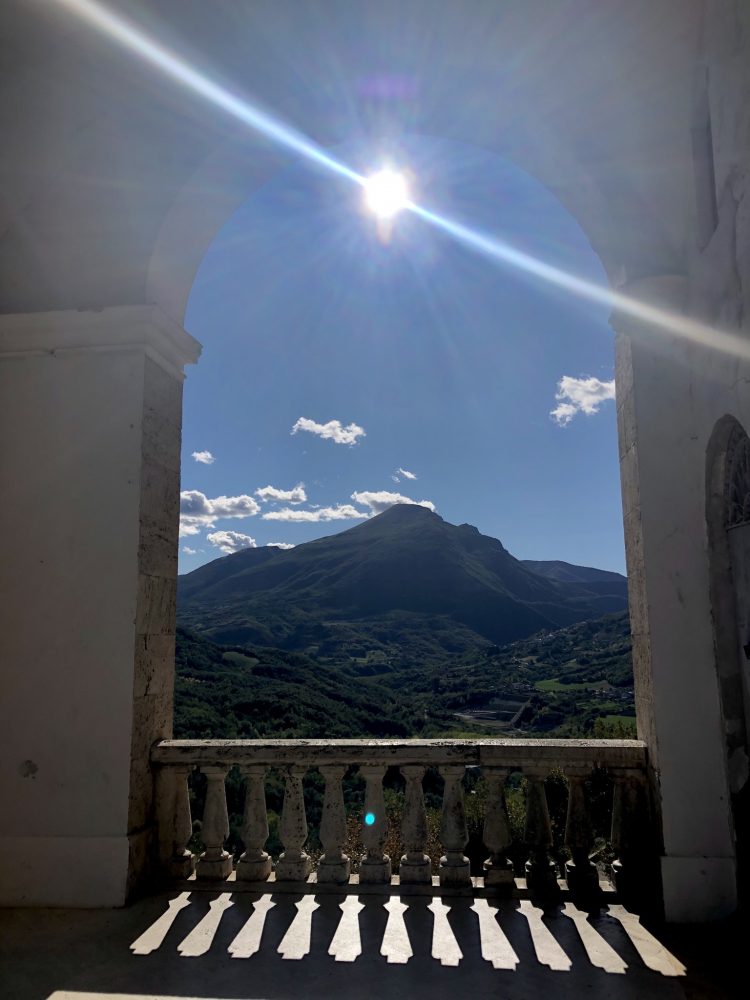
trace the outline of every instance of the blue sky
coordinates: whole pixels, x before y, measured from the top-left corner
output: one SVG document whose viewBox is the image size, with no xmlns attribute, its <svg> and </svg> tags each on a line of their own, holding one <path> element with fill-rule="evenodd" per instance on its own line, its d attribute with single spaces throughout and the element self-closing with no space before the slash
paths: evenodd
<svg viewBox="0 0 750 1000">
<path fill-rule="evenodd" d="M 185 326 L 205 347 L 200 363 L 187 374 L 183 439 L 181 573 L 250 542 L 296 544 L 353 526 L 389 503 L 388 492 L 431 503 L 448 522 L 469 523 L 500 539 L 517 558 L 556 559 L 624 571 L 614 403 L 608 396 L 613 375 L 613 337 L 604 307 L 586 303 L 476 254 L 408 212 L 397 216 L 388 240 L 362 206 L 362 193 L 355 185 L 300 165 L 288 165 L 254 193 L 222 229 L 201 265 L 190 300 Z M 601 265 L 576 222 L 542 185 L 509 163 L 481 149 L 425 136 L 410 136 L 385 151 L 363 140 L 335 150 L 337 156 L 365 174 L 387 162 L 409 171 L 414 199 L 589 279 L 606 284 Z M 570 396 L 555 400 L 563 377 Z M 563 402 L 557 421 L 549 414 Z M 282 493 L 257 493 L 268 486 Z"/>
</svg>

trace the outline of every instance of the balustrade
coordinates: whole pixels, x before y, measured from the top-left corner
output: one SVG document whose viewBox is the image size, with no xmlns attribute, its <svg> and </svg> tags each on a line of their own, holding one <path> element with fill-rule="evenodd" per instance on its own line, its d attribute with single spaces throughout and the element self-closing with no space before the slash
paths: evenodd
<svg viewBox="0 0 750 1000">
<path fill-rule="evenodd" d="M 323 765 L 320 769 L 325 781 L 325 790 L 320 830 L 320 840 L 324 850 L 318 866 L 318 882 L 346 883 L 349 878 L 351 865 L 350 860 L 343 852 L 347 834 L 346 815 L 343 795 L 342 782 L 346 766 L 335 765 Z"/>
<path fill-rule="evenodd" d="M 286 881 L 304 881 L 311 872 L 311 858 L 304 851 L 304 846 L 308 833 L 303 792 L 302 779 L 307 770 L 306 765 L 292 764 L 287 767 L 284 799 L 280 825 L 281 840 L 285 849 L 279 858 L 276 869 L 277 880 Z"/>
<path fill-rule="evenodd" d="M 441 773 L 445 780 L 445 784 L 440 828 L 441 838 L 446 853 L 440 860 L 439 872 L 440 884 L 448 886 L 463 886 L 470 885 L 470 867 L 469 860 L 463 853 L 469 839 L 465 813 L 462 781 L 465 771 L 465 766 L 460 764 L 453 764 L 441 767 Z"/>
<path fill-rule="evenodd" d="M 557 877 L 556 866 L 549 853 L 553 843 L 552 832 L 545 787 L 546 769 L 531 766 L 526 773 L 528 779 L 526 813 L 525 834 L 524 838 L 530 850 L 530 856 L 525 866 L 527 885 L 532 891 L 547 895 L 553 894 L 557 885 Z"/>
<path fill-rule="evenodd" d="M 161 864 L 171 878 L 184 878 L 190 876 L 195 868 L 195 857 L 187 846 L 192 834 L 192 825 L 190 809 L 188 781 L 189 766 L 179 765 L 172 768 L 160 768 L 157 774 L 157 804 L 159 820 L 159 851 Z"/>
<path fill-rule="evenodd" d="M 589 859 L 594 840 L 590 810 L 588 806 L 585 786 L 587 775 L 585 771 L 580 768 L 567 768 L 568 790 L 568 804 L 566 821 L 565 842 L 571 854 L 571 859 L 565 864 L 566 880 L 571 892 L 583 899 L 595 896 L 600 889 L 596 865 Z"/>
<path fill-rule="evenodd" d="M 269 854 L 263 849 L 269 835 L 264 785 L 267 768 L 263 765 L 250 764 L 242 767 L 242 774 L 246 781 L 246 788 L 243 819 L 242 834 L 245 849 L 239 860 L 237 868 L 237 877 L 248 881 L 263 881 L 270 876 L 272 869 L 272 860 Z"/>
<path fill-rule="evenodd" d="M 490 853 L 483 866 L 485 885 L 510 890 L 514 885 L 514 875 L 513 866 L 506 853 L 512 842 L 509 818 L 508 818 L 504 787 L 508 772 L 507 768 L 487 767 L 484 771 L 486 786 L 486 804 L 483 831 L 483 843 Z"/>
<path fill-rule="evenodd" d="M 400 770 L 406 782 L 404 813 L 402 823 L 402 834 L 405 852 L 400 861 L 399 875 L 401 884 L 431 884 L 431 861 L 425 850 L 427 839 L 427 821 L 422 784 L 426 767 L 419 765 L 403 765 Z"/>
<path fill-rule="evenodd" d="M 387 821 L 383 790 L 383 779 L 386 769 L 384 765 L 373 765 L 365 764 L 360 767 L 360 771 L 366 782 L 366 787 L 363 820 L 362 839 L 366 852 L 360 863 L 360 883 L 389 883 L 391 878 L 391 860 L 383 851 L 387 830 Z"/>
<path fill-rule="evenodd" d="M 226 765 L 208 765 L 201 768 L 207 779 L 206 799 L 202 827 L 202 837 L 205 849 L 198 859 L 197 874 L 199 878 L 226 878 L 233 871 L 232 856 L 223 847 L 229 833 L 229 826 L 225 790 Z"/>
<path fill-rule="evenodd" d="M 619 859 L 613 864 L 617 888 L 632 904 L 653 873 L 650 854 L 655 854 L 655 838 L 644 838 L 644 822 L 651 829 L 645 747 L 638 741 L 525 741 L 521 740 L 435 741 L 162 741 L 152 752 L 157 771 L 160 861 L 170 878 L 189 878 L 195 864 L 197 878 L 228 879 L 234 864 L 225 844 L 229 831 L 224 779 L 231 765 L 238 764 L 246 783 L 241 832 L 244 849 L 237 863 L 236 878 L 255 884 L 274 876 L 277 882 L 306 882 L 314 865 L 305 848 L 308 834 L 302 781 L 309 768 L 317 768 L 326 782 L 318 833 L 323 852 L 317 864 L 316 877 L 319 884 L 347 884 L 352 866 L 346 850 L 347 822 L 344 782 L 348 767 L 355 766 L 366 783 L 361 836 L 365 851 L 359 863 L 359 881 L 362 886 L 391 883 L 391 858 L 384 852 L 388 831 L 383 782 L 389 767 L 399 768 L 405 781 L 400 830 L 404 851 L 399 864 L 399 879 L 402 885 L 440 885 L 457 891 L 483 885 L 486 891 L 513 892 L 519 888 L 508 853 L 516 853 L 506 798 L 506 782 L 513 772 L 526 778 L 526 818 L 522 840 L 530 854 L 524 870 L 530 893 L 550 897 L 560 890 L 552 854 L 553 838 L 545 782 L 552 768 L 563 770 L 569 783 L 564 842 L 571 856 L 563 868 L 569 891 L 576 897 L 591 901 L 600 892 L 598 870 L 591 860 L 594 836 L 586 780 L 596 767 L 604 767 L 614 778 L 611 843 Z M 466 853 L 469 837 L 463 787 L 466 768 L 481 768 L 485 802 L 481 834 L 488 857 L 473 857 L 484 878 L 472 880 L 470 862 Z M 427 852 L 428 827 L 423 784 L 427 767 L 437 768 L 445 781 L 439 831 L 443 851 L 433 880 L 433 864 Z M 265 793 L 267 768 L 280 768 L 286 780 L 279 832 L 283 850 L 275 864 L 266 849 L 269 833 Z M 191 833 L 187 775 L 196 766 L 206 776 L 206 796 L 202 824 L 203 851 L 196 863 L 187 846 Z M 514 791 L 515 810 L 520 792 Z"/>
</svg>

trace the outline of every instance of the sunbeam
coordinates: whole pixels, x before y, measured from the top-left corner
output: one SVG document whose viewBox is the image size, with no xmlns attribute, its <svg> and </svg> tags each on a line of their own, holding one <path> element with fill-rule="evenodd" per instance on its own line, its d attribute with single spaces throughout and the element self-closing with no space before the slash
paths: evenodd
<svg viewBox="0 0 750 1000">
<path fill-rule="evenodd" d="M 177 54 L 153 39 L 134 24 L 95 0 L 54 0 L 60 5 L 163 73 L 278 145 L 312 163 L 361 186 L 367 185 L 365 177 L 333 157 L 303 134 L 218 84 L 187 63 Z M 662 330 L 697 344 L 750 360 L 750 344 L 735 334 L 718 330 L 673 311 L 658 307 L 578 276 L 521 251 L 505 241 L 460 223 L 406 199 L 399 205 L 468 248 L 587 301 L 609 307 L 657 330 Z"/>
<path fill-rule="evenodd" d="M 94 0 L 54 0 L 61 6 L 66 8 L 95 28 L 103 32 L 122 46 L 201 97 L 219 107 L 258 133 L 308 160 L 361 185 L 365 182 L 363 177 L 335 159 L 302 134 L 252 105 L 243 98 L 232 93 L 189 65 L 179 56 L 151 38 L 133 23 Z"/>
</svg>

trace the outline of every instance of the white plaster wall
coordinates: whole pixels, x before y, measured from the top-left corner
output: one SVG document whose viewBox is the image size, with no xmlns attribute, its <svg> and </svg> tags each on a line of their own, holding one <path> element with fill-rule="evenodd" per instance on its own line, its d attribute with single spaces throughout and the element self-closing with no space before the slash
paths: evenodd
<svg viewBox="0 0 750 1000">
<path fill-rule="evenodd" d="M 0 320 L 0 503 L 2 531 L 0 626 L 2 665 L 0 784 L 0 904 L 122 905 L 135 869 L 147 865 L 152 789 L 147 755 L 153 739 L 170 733 L 172 689 L 182 363 L 197 356 L 198 344 L 145 307 L 90 313 L 57 313 Z"/>
<path fill-rule="evenodd" d="M 728 371 L 736 362 L 674 342 L 667 344 L 637 340 L 631 344 L 634 404 L 637 423 L 637 490 L 627 458 L 623 470 L 623 498 L 626 518 L 637 518 L 640 538 L 628 543 L 629 570 L 642 593 L 631 608 L 634 629 L 635 667 L 640 735 L 647 740 L 661 800 L 664 858 L 662 869 L 667 917 L 679 921 L 707 919 L 731 913 L 736 903 L 734 859 L 719 692 L 714 650 L 705 513 L 705 453 L 714 424 L 731 407 L 740 408 L 737 392 L 729 389 Z"/>
<path fill-rule="evenodd" d="M 140 451 L 144 355 L 87 352 L 57 357 L 54 353 L 0 361 L 0 454 L 2 458 L 2 558 L 0 568 L 3 697 L 0 712 L 3 752 L 0 758 L 0 795 L 5 804 L 0 820 L 0 899 L 45 902 L 45 887 L 32 877 L 18 885 L 17 870 L 44 859 L 52 893 L 56 866 L 65 865 L 84 883 L 94 862 L 108 864 L 107 903 L 120 902 L 126 878 L 128 788 L 130 757 L 140 478 Z"/>
<path fill-rule="evenodd" d="M 750 363 L 746 356 L 716 352 L 618 318 L 617 328 L 632 337 L 618 343 L 618 400 L 623 498 L 630 577 L 637 701 L 641 735 L 648 740 L 662 806 L 664 903 L 669 920 L 700 920 L 727 914 L 736 906 L 735 856 L 709 582 L 709 556 L 706 517 L 706 465 L 708 444 L 718 419 L 729 413 L 750 429 Z M 703 47 L 697 55 L 697 78 L 707 80 L 715 174 L 716 227 L 702 247 L 698 232 L 688 234 L 686 275 L 637 283 L 627 290 L 705 323 L 707 342 L 713 327 L 750 336 L 750 8 L 747 4 L 710 1 L 706 5 Z M 696 189 L 699 203 L 711 193 Z"/>
</svg>

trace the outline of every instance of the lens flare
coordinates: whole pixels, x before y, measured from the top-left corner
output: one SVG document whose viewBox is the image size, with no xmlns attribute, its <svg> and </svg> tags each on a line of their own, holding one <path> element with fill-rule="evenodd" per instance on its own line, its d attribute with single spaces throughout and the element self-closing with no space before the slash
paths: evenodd
<svg viewBox="0 0 750 1000">
<path fill-rule="evenodd" d="M 372 204 L 381 225 L 387 230 L 395 214 L 407 209 L 429 224 L 472 250 L 585 300 L 609 307 L 644 324 L 652 331 L 661 330 L 706 347 L 750 360 L 750 342 L 737 335 L 691 319 L 676 311 L 661 308 L 580 277 L 523 252 L 503 240 L 457 222 L 410 201 L 405 178 L 397 183 L 394 177 L 376 179 L 384 170 L 368 179 L 334 158 L 304 134 L 254 106 L 245 99 L 221 86 L 131 22 L 95 0 L 54 0 L 58 4 L 173 80 L 278 145 L 312 163 L 363 187 L 367 204 Z"/>
<path fill-rule="evenodd" d="M 364 179 L 364 202 L 368 210 L 381 220 L 390 220 L 401 211 L 409 207 L 410 203 L 408 183 L 404 174 L 389 168 L 384 168 Z"/>
</svg>

